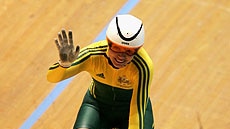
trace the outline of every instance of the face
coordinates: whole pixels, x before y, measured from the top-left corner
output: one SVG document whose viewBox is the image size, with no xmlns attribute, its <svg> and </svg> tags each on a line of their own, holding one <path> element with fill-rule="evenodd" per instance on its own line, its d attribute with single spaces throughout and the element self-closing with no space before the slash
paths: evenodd
<svg viewBox="0 0 230 129">
<path fill-rule="evenodd" d="M 132 49 L 123 47 L 119 45 L 117 45 L 113 43 L 108 42 L 110 43 L 109 44 L 108 55 L 111 61 L 116 68 L 122 68 L 126 66 L 133 58 L 134 55 L 137 51 L 137 49 Z"/>
</svg>

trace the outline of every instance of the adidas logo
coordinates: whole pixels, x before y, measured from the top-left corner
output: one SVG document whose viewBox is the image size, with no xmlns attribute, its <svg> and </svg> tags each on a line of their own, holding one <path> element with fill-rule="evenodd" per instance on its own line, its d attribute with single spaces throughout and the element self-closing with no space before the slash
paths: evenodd
<svg viewBox="0 0 230 129">
<path fill-rule="evenodd" d="M 96 76 L 100 77 L 104 79 L 105 79 L 105 77 L 103 73 L 98 73 L 100 74 L 96 74 Z"/>
</svg>

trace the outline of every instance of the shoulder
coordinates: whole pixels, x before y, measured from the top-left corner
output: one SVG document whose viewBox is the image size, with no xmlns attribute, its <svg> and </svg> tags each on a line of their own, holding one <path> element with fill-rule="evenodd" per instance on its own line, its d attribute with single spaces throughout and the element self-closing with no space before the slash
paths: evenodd
<svg viewBox="0 0 230 129">
<path fill-rule="evenodd" d="M 137 53 L 134 57 L 132 61 L 136 66 L 139 70 L 139 71 L 143 71 L 147 72 L 151 74 L 153 73 L 153 63 L 151 58 L 144 48 L 143 47 L 139 49 Z"/>
<path fill-rule="evenodd" d="M 97 42 L 92 43 L 82 49 L 84 49 L 87 48 L 85 49 L 90 48 L 93 49 L 91 48 L 95 49 L 106 48 L 108 47 L 108 44 L 106 40 L 102 40 Z"/>
<path fill-rule="evenodd" d="M 153 64 L 152 60 L 149 55 L 143 47 L 139 49 L 137 53 L 134 57 L 132 61 L 135 65 L 137 68 L 139 72 L 140 78 L 143 82 L 151 82 L 153 76 L 154 70 Z M 151 83 L 145 83 L 149 85 Z"/>
<path fill-rule="evenodd" d="M 150 67 L 152 67 L 153 63 L 151 57 L 149 55 L 143 47 L 141 47 L 138 51 L 136 55 L 134 57 L 134 61 L 144 64 Z"/>
<path fill-rule="evenodd" d="M 108 45 L 106 41 L 107 40 L 104 40 L 100 41 L 90 44 L 89 45 L 85 47 L 80 50 L 80 55 L 83 54 L 83 55 L 88 54 L 86 55 L 90 54 L 94 54 L 105 53 L 107 51 Z"/>
<path fill-rule="evenodd" d="M 104 57 L 106 53 L 107 49 L 108 46 L 106 41 L 104 40 L 97 42 L 87 45 L 89 46 L 84 47 L 81 49 L 77 59 L 74 63 L 73 65 L 82 64 L 84 63 L 84 65 L 89 64 L 91 64 L 88 62 L 92 62 L 95 59 L 97 59 L 101 57 Z M 86 62 L 88 63 L 85 63 Z"/>
</svg>

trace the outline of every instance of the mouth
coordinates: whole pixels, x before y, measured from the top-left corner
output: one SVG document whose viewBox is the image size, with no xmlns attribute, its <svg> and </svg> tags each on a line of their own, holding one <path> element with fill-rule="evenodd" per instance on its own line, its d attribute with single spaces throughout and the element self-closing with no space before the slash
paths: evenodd
<svg viewBox="0 0 230 129">
<path fill-rule="evenodd" d="M 114 66 L 118 68 L 122 68 L 122 67 L 126 66 L 126 61 L 124 60 L 120 60 L 116 58 L 112 59 L 114 60 L 113 63 Z"/>
<path fill-rule="evenodd" d="M 117 63 L 121 64 L 125 63 L 125 60 L 121 60 L 121 59 L 114 58 L 114 59 Z"/>
</svg>

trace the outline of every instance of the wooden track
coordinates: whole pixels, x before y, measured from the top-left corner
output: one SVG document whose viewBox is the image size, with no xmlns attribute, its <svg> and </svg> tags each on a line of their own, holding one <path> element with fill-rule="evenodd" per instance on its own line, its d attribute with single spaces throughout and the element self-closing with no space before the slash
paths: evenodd
<svg viewBox="0 0 230 129">
<path fill-rule="evenodd" d="M 141 0 L 130 13 L 140 18 L 144 21 L 146 32 L 146 38 L 144 46 L 153 59 L 155 67 L 155 72 L 151 89 L 151 96 L 153 104 L 155 116 L 155 124 L 157 129 L 230 129 L 230 58 L 229 54 L 230 50 L 230 0 Z M 58 60 L 58 55 L 53 40 L 58 32 L 62 28 L 70 29 L 74 31 L 75 44 L 79 43 L 81 47 L 90 44 L 109 21 L 124 4 L 125 0 L 113 1 L 115 0 L 104 0 L 100 2 L 97 0 L 54 0 L 50 1 L 44 0 L 35 1 L 23 0 L 0 0 L 0 19 L 1 17 L 0 26 L 1 31 L 0 42 L 1 53 L 0 58 L 1 63 L 0 78 L 0 127 L 6 129 L 15 129 L 20 127 L 31 114 L 54 88 L 56 84 L 49 83 L 46 79 L 46 73 L 50 65 L 54 63 Z M 89 74 L 83 72 L 76 76 L 49 108 L 36 122 L 32 127 L 34 129 L 68 129 L 72 128 L 78 110 L 85 92 L 91 80 Z"/>
</svg>

